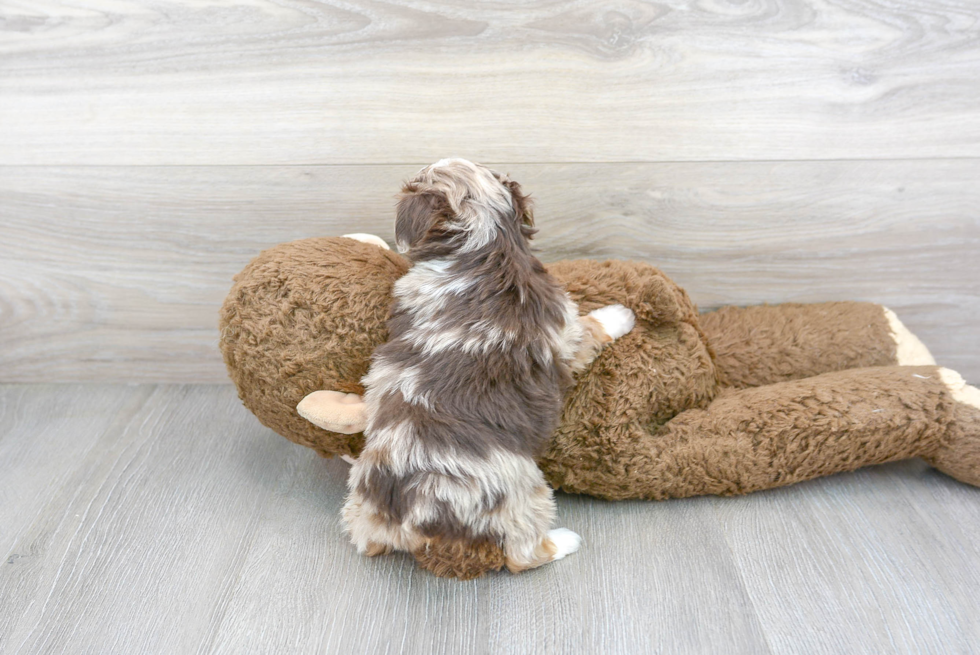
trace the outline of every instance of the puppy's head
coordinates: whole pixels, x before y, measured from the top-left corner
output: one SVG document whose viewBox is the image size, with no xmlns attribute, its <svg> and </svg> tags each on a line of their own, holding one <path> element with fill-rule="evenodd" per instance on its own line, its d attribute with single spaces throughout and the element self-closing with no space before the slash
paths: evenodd
<svg viewBox="0 0 980 655">
<path fill-rule="evenodd" d="M 415 259 L 447 255 L 457 252 L 473 252 L 489 246 L 500 238 L 524 245 L 534 232 L 530 201 L 522 192 L 519 185 L 505 176 L 486 167 L 463 159 L 444 159 L 421 170 L 418 175 L 403 186 L 397 208 L 395 230 L 396 241 L 399 251 Z"/>
</svg>

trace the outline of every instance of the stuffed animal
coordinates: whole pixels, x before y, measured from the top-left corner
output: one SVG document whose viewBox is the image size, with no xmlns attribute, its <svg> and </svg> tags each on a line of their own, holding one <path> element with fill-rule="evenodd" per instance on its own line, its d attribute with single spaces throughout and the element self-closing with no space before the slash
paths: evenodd
<svg viewBox="0 0 980 655">
<path fill-rule="evenodd" d="M 869 303 L 844 302 L 727 308 L 701 315 L 683 290 L 655 267 L 638 262 L 577 260 L 553 263 L 547 267 L 584 312 L 619 303 L 635 312 L 636 328 L 603 350 L 566 397 L 561 422 L 539 464 L 554 488 L 611 499 L 662 499 L 707 494 L 741 494 L 879 463 L 917 457 L 964 483 L 980 486 L 980 392 L 951 370 L 937 367 L 927 349 L 887 308 Z M 374 236 L 305 239 L 261 252 L 237 277 L 220 313 L 221 351 L 243 402 L 268 428 L 325 456 L 356 457 L 362 446 L 365 421 L 361 382 L 374 349 L 386 339 L 385 321 L 394 284 L 410 264 Z"/>
</svg>

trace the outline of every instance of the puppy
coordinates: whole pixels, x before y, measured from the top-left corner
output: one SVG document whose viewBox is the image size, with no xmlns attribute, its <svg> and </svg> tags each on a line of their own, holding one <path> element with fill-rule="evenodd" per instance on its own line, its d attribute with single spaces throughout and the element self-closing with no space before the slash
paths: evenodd
<svg viewBox="0 0 980 655">
<path fill-rule="evenodd" d="M 376 350 L 364 383 L 367 420 L 365 449 L 351 468 L 343 521 L 359 552 L 373 556 L 399 550 L 411 552 L 421 565 L 437 574 L 467 579 L 506 565 L 512 573 L 539 566 L 578 550 L 580 536 L 566 529 L 548 531 L 556 513 L 553 495 L 536 463 L 558 422 L 564 393 L 572 383 L 572 373 L 585 367 L 604 345 L 633 327 L 633 312 L 615 304 L 580 318 L 576 306 L 531 253 L 532 219 L 529 202 L 517 183 L 487 168 L 461 159 L 450 159 L 426 167 L 402 189 L 395 226 L 397 248 L 413 262 L 410 271 L 395 284 L 388 341 Z"/>
</svg>

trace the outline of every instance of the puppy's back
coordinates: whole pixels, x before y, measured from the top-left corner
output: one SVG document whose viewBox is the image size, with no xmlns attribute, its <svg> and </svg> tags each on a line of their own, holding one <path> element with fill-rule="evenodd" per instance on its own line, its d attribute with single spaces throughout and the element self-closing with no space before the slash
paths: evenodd
<svg viewBox="0 0 980 655">
<path fill-rule="evenodd" d="M 530 252 L 526 226 L 515 203 L 512 214 L 496 221 L 479 214 L 463 227 L 417 228 L 431 217 L 407 216 L 413 220 L 409 238 L 415 265 L 396 285 L 387 343 L 376 350 L 365 384 L 368 413 L 367 446 L 350 473 L 351 496 L 344 514 L 353 539 L 363 553 L 390 548 L 412 551 L 425 567 L 461 577 L 506 564 L 513 570 L 534 566 L 555 555 L 542 538 L 554 517 L 554 500 L 535 461 L 557 424 L 564 390 L 572 381 L 567 366 L 568 330 L 577 324 L 577 309 Z M 428 197 L 411 206 L 432 214 L 446 213 L 447 195 Z"/>
</svg>

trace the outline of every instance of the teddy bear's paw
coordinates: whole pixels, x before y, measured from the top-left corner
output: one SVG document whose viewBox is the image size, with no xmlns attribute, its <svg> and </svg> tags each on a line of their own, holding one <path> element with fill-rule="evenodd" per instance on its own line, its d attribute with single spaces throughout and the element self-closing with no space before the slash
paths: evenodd
<svg viewBox="0 0 980 655">
<path fill-rule="evenodd" d="M 635 315 L 631 310 L 621 305 L 617 304 L 600 308 L 589 313 L 589 315 L 600 323 L 608 336 L 614 340 L 619 338 L 631 331 L 635 324 Z"/>
<path fill-rule="evenodd" d="M 386 250 L 390 250 L 389 245 L 381 238 L 375 235 L 364 233 L 343 234 L 343 237 L 353 239 L 359 241 L 376 245 Z"/>
<path fill-rule="evenodd" d="M 967 384 L 960 374 L 950 369 L 944 368 L 939 368 L 939 377 L 949 390 L 955 401 L 969 405 L 980 410 L 980 389 Z"/>
<path fill-rule="evenodd" d="M 938 373 L 941 380 L 956 403 L 952 410 L 955 420 L 942 443 L 934 452 L 926 456 L 927 461 L 944 473 L 962 482 L 975 486 L 980 487 L 980 389 L 967 384 L 958 373 L 949 369 L 939 368 Z"/>
<path fill-rule="evenodd" d="M 557 549 L 555 554 L 551 560 L 557 560 L 577 551 L 581 547 L 582 540 L 581 536 L 574 532 L 565 528 L 559 528 L 548 531 L 547 535 Z"/>
<path fill-rule="evenodd" d="M 330 390 L 322 390 L 310 393 L 300 401 L 296 408 L 299 415 L 322 429 L 343 434 L 355 434 L 363 431 L 367 423 L 366 407 L 361 396 L 352 393 L 348 394 Z"/>
<path fill-rule="evenodd" d="M 916 335 L 911 332 L 898 318 L 894 312 L 886 307 L 882 307 L 890 328 L 896 347 L 896 364 L 903 366 L 915 366 L 936 365 L 935 360 L 927 348 Z"/>
</svg>

